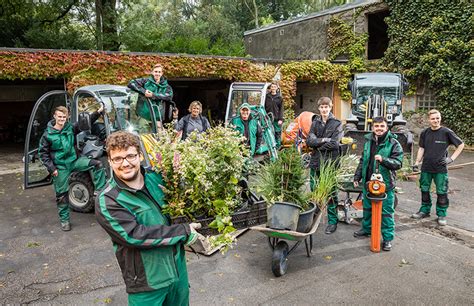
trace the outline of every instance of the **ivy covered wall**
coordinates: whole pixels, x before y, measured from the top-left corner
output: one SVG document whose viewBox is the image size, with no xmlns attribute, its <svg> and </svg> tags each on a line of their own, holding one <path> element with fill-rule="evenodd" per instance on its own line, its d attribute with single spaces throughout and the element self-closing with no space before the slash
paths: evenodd
<svg viewBox="0 0 474 306">
<path fill-rule="evenodd" d="M 472 123 L 474 111 L 474 100 L 473 83 L 474 77 L 472 63 L 474 44 L 473 36 L 474 26 L 473 12 L 474 6 L 472 1 L 407 1 L 385 0 L 390 8 L 390 16 L 387 20 L 390 43 L 383 60 L 383 66 L 391 70 L 397 70 L 403 72 L 411 81 L 427 81 L 429 86 L 435 90 L 438 108 L 440 109 L 444 123 L 454 130 L 467 144 L 474 144 L 474 124 Z"/>
<path fill-rule="evenodd" d="M 270 82 L 279 70 L 281 76 L 280 85 L 286 108 L 291 109 L 294 103 L 293 99 L 296 94 L 296 81 L 325 82 L 335 82 L 341 93 L 342 97 L 347 99 L 350 94 L 345 88 L 350 76 L 348 66 L 332 64 L 325 60 L 294 62 L 289 62 L 282 64 L 266 64 L 244 59 L 228 57 L 209 57 L 144 54 L 132 54 L 117 52 L 90 52 L 26 51 L 0 51 L 0 78 L 9 80 L 22 79 L 42 80 L 49 78 L 66 78 L 68 90 L 72 91 L 81 86 L 96 84 L 109 84 L 126 85 L 131 79 L 147 75 L 155 63 L 163 63 L 165 70 L 165 75 L 169 78 L 206 78 L 245 82 Z"/>
</svg>

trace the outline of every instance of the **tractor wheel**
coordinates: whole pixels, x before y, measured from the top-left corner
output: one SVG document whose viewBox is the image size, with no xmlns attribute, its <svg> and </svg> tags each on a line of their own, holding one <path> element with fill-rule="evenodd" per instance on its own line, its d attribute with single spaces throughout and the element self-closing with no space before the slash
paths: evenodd
<svg viewBox="0 0 474 306">
<path fill-rule="evenodd" d="M 344 127 L 344 133 L 346 133 L 350 131 L 354 131 L 357 130 L 357 127 L 355 123 L 346 123 Z"/>
<path fill-rule="evenodd" d="M 287 243 L 284 241 L 279 241 L 276 245 L 273 251 L 272 260 L 272 270 L 273 274 L 277 277 L 279 277 L 285 274 L 287 269 L 287 259 L 289 247 Z"/>
<path fill-rule="evenodd" d="M 86 213 L 94 211 L 94 186 L 91 178 L 88 172 L 75 172 L 70 176 L 69 183 L 69 191 L 68 193 L 69 205 L 74 211 L 79 212 Z"/>
</svg>

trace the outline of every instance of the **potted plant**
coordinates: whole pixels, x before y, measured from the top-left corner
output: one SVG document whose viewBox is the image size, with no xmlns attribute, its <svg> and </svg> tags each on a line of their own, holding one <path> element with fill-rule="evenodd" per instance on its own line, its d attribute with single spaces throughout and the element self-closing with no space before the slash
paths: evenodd
<svg viewBox="0 0 474 306">
<path fill-rule="evenodd" d="M 306 231 L 310 229 L 302 226 L 298 227 L 299 220 L 301 219 L 301 214 L 312 222 L 316 206 L 310 200 L 311 193 L 307 189 L 308 174 L 307 170 L 303 167 L 300 153 L 293 147 L 281 151 L 276 161 L 264 164 L 256 175 L 255 188 L 266 200 L 269 206 L 267 215 L 268 219 L 267 224 L 270 228 Z"/>
</svg>

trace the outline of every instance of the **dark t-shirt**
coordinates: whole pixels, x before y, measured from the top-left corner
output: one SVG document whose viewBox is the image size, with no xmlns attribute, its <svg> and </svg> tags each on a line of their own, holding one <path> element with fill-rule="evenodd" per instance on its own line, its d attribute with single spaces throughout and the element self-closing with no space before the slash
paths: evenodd
<svg viewBox="0 0 474 306">
<path fill-rule="evenodd" d="M 430 128 L 424 129 L 420 135 L 419 146 L 424 149 L 423 161 L 421 170 L 425 172 L 436 173 L 446 173 L 447 171 L 446 159 L 448 155 L 448 151 L 447 150 L 450 145 L 459 146 L 463 142 L 451 129 L 444 127 L 442 127 L 437 130 L 433 130 Z"/>
</svg>

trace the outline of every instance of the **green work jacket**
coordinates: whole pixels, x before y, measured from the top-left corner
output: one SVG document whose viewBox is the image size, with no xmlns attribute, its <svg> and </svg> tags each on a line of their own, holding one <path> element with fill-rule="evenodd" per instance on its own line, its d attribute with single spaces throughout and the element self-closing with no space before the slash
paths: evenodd
<svg viewBox="0 0 474 306">
<path fill-rule="evenodd" d="M 260 146 L 261 140 L 261 130 L 259 127 L 257 119 L 250 117 L 248 125 L 249 132 L 248 130 L 249 139 L 248 139 L 250 147 L 251 156 L 253 156 Z M 242 136 L 245 136 L 245 126 L 243 121 L 240 116 L 232 118 L 231 123 L 235 130 L 239 131 Z"/>
<path fill-rule="evenodd" d="M 402 167 L 403 155 L 403 150 L 400 144 L 396 139 L 396 135 L 391 133 L 388 131 L 384 140 L 375 146 L 375 152 L 371 153 L 371 145 L 375 140 L 372 132 L 365 136 L 366 141 L 364 145 L 364 150 L 354 177 L 354 181 L 361 181 L 365 185 L 366 182 L 370 180 L 367 173 L 369 162 L 373 162 L 372 169 L 375 174 L 376 164 L 374 156 L 378 154 L 382 156 L 382 161 L 380 164 L 379 170 L 383 177 L 383 179 L 386 185 L 387 191 L 394 189 L 396 178 L 396 171 Z"/>
<path fill-rule="evenodd" d="M 162 209 L 165 204 L 163 192 L 159 186 L 164 184 L 161 175 L 154 172 L 147 172 L 142 168 L 141 170 L 144 174 L 146 190 L 135 190 L 130 188 L 114 176 L 110 180 L 105 188 L 96 199 L 95 212 L 98 222 L 110 236 L 114 245 L 115 253 L 125 282 L 127 293 L 133 293 L 150 291 L 166 287 L 176 282 L 182 277 L 187 277 L 184 245 L 190 234 L 190 228 L 188 224 L 182 224 L 170 225 L 170 219 L 162 213 Z"/>
</svg>

